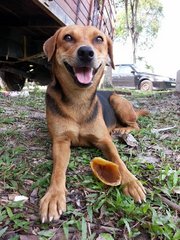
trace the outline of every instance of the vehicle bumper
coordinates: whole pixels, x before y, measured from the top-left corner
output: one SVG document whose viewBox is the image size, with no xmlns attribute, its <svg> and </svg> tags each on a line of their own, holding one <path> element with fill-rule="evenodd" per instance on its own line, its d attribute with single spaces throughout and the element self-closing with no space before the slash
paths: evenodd
<svg viewBox="0 0 180 240">
<path fill-rule="evenodd" d="M 153 82 L 153 89 L 156 90 L 161 90 L 172 89 L 176 87 L 176 83 L 174 82 Z"/>
</svg>

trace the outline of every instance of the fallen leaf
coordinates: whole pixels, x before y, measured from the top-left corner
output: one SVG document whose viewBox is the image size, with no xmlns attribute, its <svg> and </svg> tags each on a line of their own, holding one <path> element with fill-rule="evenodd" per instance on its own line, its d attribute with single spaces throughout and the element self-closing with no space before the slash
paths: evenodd
<svg viewBox="0 0 180 240">
<path fill-rule="evenodd" d="M 138 142 L 137 141 L 133 136 L 132 134 L 123 134 L 122 137 L 124 141 L 125 141 L 127 145 L 133 147 L 138 146 Z"/>
<path fill-rule="evenodd" d="M 0 237 L 3 236 L 3 235 L 6 231 L 8 228 L 9 227 L 5 227 L 5 228 L 0 229 Z"/>
<path fill-rule="evenodd" d="M 30 203 L 35 203 L 38 196 L 38 190 L 40 189 L 36 188 L 31 192 L 30 197 Z"/>
<path fill-rule="evenodd" d="M 39 231 L 38 234 L 39 236 L 48 237 L 53 237 L 54 235 L 54 231 L 52 230 L 41 230 L 43 231 Z"/>
<path fill-rule="evenodd" d="M 15 197 L 16 197 L 20 194 L 18 192 L 14 192 L 16 193 L 8 194 L 8 198 L 10 201 L 14 201 Z"/>
<path fill-rule="evenodd" d="M 129 146 L 133 147 L 138 146 L 138 142 L 137 141 L 133 136 L 133 135 L 129 133 L 130 134 L 121 134 L 119 130 L 118 132 L 112 132 L 111 137 L 112 135 L 112 138 L 121 140 L 121 139 Z"/>
<path fill-rule="evenodd" d="M 155 163 L 159 162 L 159 159 L 155 157 L 151 156 L 145 156 L 139 155 L 138 158 L 140 158 L 142 162 Z"/>
<path fill-rule="evenodd" d="M 15 196 L 14 200 L 15 202 L 20 201 L 27 201 L 28 199 L 28 197 L 21 195 L 17 196 Z"/>
<path fill-rule="evenodd" d="M 39 237 L 34 235 L 20 235 L 20 240 L 39 240 Z"/>
<path fill-rule="evenodd" d="M 51 239 L 52 240 L 67 240 L 67 238 L 66 238 L 64 233 L 63 230 L 59 229 Z"/>
<path fill-rule="evenodd" d="M 173 192 L 177 194 L 180 194 L 180 186 L 175 187 L 173 188 Z"/>
</svg>

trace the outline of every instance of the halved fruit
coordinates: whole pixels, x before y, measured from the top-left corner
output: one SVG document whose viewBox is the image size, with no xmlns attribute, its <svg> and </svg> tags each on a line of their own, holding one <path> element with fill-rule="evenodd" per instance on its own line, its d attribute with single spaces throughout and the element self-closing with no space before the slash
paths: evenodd
<svg viewBox="0 0 180 240">
<path fill-rule="evenodd" d="M 108 185 L 112 186 L 116 186 L 121 184 L 121 176 L 120 174 L 118 165 L 112 162 L 111 162 L 99 157 L 95 157 L 90 163 L 91 168 L 95 176 L 101 181 L 105 184 Z"/>
</svg>

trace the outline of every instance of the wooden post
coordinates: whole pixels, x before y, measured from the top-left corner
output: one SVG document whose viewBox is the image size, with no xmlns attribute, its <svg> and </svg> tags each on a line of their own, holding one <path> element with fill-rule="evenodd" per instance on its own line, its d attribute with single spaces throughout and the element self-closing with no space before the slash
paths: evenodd
<svg viewBox="0 0 180 240">
<path fill-rule="evenodd" d="M 180 94 L 180 70 L 177 71 L 176 82 L 176 92 L 179 92 Z"/>
<path fill-rule="evenodd" d="M 100 89 L 107 88 L 113 88 L 112 81 L 112 68 L 111 66 L 107 66 L 105 70 L 104 74 L 100 82 L 99 87 Z"/>
</svg>

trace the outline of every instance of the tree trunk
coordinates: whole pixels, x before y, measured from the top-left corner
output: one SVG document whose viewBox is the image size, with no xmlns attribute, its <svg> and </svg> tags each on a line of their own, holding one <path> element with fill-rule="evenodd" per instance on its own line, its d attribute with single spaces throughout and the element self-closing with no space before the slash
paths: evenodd
<svg viewBox="0 0 180 240">
<path fill-rule="evenodd" d="M 136 61 L 136 42 L 133 38 L 132 40 L 132 44 L 133 56 L 133 62 L 135 65 Z"/>
<path fill-rule="evenodd" d="M 133 63 L 136 63 L 136 48 L 138 40 L 139 34 L 138 36 L 137 27 L 137 12 L 139 1 L 140 0 L 125 0 L 125 5 L 126 19 L 126 23 L 128 31 L 130 32 L 132 44 L 133 58 Z M 129 13 L 130 12 L 131 19 L 129 22 Z"/>
</svg>

